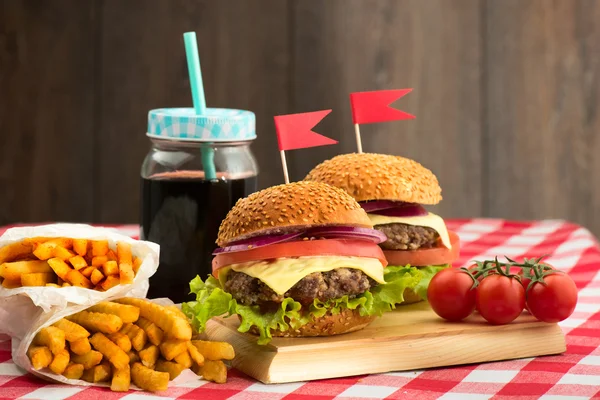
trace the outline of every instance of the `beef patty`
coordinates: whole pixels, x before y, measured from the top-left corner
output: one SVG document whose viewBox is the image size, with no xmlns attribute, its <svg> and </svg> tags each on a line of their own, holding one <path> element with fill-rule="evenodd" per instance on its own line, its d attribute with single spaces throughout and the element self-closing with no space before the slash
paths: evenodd
<svg viewBox="0 0 600 400">
<path fill-rule="evenodd" d="M 382 232 L 387 236 L 387 240 L 379 245 L 384 249 L 389 250 L 415 250 L 421 248 L 430 248 L 434 246 L 439 235 L 434 229 L 427 227 L 409 225 L 398 223 L 393 223 L 389 224 L 377 225 L 374 228 Z"/>
<path fill-rule="evenodd" d="M 322 301 L 339 298 L 347 294 L 351 299 L 368 290 L 377 283 L 369 278 L 360 270 L 345 268 L 339 268 L 331 271 L 311 273 L 298 282 L 287 292 L 283 295 L 277 294 L 268 286 L 258 279 L 241 272 L 237 272 L 232 270 L 228 272 L 224 288 L 229 293 L 239 302 L 246 305 L 262 305 L 266 303 L 281 303 L 284 298 L 290 297 L 303 304 L 310 304 L 316 298 Z"/>
</svg>

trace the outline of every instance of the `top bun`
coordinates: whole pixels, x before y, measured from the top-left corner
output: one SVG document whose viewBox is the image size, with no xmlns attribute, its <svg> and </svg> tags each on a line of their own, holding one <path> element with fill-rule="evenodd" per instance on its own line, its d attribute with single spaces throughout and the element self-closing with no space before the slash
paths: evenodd
<svg viewBox="0 0 600 400">
<path fill-rule="evenodd" d="M 260 235 L 282 233 L 302 229 L 308 226 L 341 225 L 373 228 L 366 213 L 354 199 L 342 190 L 319 182 L 302 181 L 271 187 L 260 191 L 238 201 L 221 223 L 216 244 L 222 247 L 232 242 Z"/>
<path fill-rule="evenodd" d="M 442 199 L 440 186 L 436 177 L 430 170 L 413 160 L 398 156 L 368 153 L 351 153 L 337 156 L 318 165 L 306 176 L 305 181 L 318 181 L 343 189 L 358 201 L 379 200 L 390 200 L 424 204 L 438 204 Z"/>
</svg>

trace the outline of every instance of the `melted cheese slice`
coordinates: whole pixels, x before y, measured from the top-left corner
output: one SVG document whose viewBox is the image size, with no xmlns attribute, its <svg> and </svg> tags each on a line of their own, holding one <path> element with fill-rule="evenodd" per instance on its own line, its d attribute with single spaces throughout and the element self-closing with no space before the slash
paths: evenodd
<svg viewBox="0 0 600 400">
<path fill-rule="evenodd" d="M 373 225 L 379 225 L 395 223 L 400 223 L 413 226 L 422 226 L 434 229 L 440 236 L 443 245 L 449 249 L 452 247 L 446 226 L 444 221 L 441 217 L 429 212 L 427 216 L 401 217 L 393 217 L 374 214 L 368 214 L 369 217 Z"/>
<path fill-rule="evenodd" d="M 384 284 L 384 269 L 381 263 L 378 259 L 370 258 L 335 256 L 323 256 L 318 257 L 279 258 L 274 261 L 256 261 L 231 265 L 223 268 L 219 272 L 219 278 L 223 285 L 227 274 L 230 270 L 238 271 L 259 279 L 267 285 L 278 294 L 282 295 L 299 281 L 308 275 L 314 272 L 325 272 L 340 268 L 358 269 L 379 283 Z"/>
</svg>

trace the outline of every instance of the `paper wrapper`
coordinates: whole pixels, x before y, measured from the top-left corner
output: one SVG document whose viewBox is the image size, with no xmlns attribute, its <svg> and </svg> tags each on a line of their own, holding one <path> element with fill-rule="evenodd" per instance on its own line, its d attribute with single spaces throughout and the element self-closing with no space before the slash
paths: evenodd
<svg viewBox="0 0 600 400">
<path fill-rule="evenodd" d="M 73 286 L 60 288 L 48 287 L 23 287 L 12 289 L 0 288 L 0 332 L 7 332 L 7 323 L 14 323 L 6 320 L 3 316 L 18 315 L 12 310 L 19 306 L 23 306 L 22 297 L 28 297 L 34 305 L 48 312 L 55 308 L 61 309 L 73 304 L 89 306 L 104 300 L 123 297 L 145 297 L 149 287 L 149 278 L 156 272 L 159 262 L 159 246 L 154 243 L 135 240 L 129 237 L 118 233 L 114 229 L 97 227 L 81 224 L 67 224 L 63 223 L 30 227 L 20 227 L 9 229 L 0 238 L 0 248 L 12 243 L 19 242 L 27 238 L 40 237 L 59 237 L 94 240 L 108 240 L 110 248 L 115 249 L 118 241 L 130 243 L 132 254 L 141 258 L 143 262 L 132 284 L 118 285 L 105 292 L 97 291 Z M 10 327 L 10 329 L 18 329 L 18 327 Z"/>
<path fill-rule="evenodd" d="M 29 330 L 20 336 L 14 336 L 12 339 L 12 356 L 13 362 L 30 373 L 45 380 L 53 382 L 58 382 L 66 384 L 86 386 L 100 386 L 109 387 L 111 383 L 91 383 L 81 380 L 68 379 L 61 375 L 56 375 L 47 368 L 37 371 L 33 369 L 27 354 L 27 350 L 39 330 L 44 327 L 51 325 L 62 318 L 86 309 L 90 305 L 73 305 L 64 309 L 55 311 L 51 313 L 46 313 L 38 307 L 37 312 L 34 316 L 34 321 Z M 194 380 L 200 379 L 197 375 L 190 370 L 185 370 L 173 381 L 169 382 L 169 386 L 185 383 Z M 174 303 L 168 299 L 155 299 L 154 302 L 163 305 L 171 305 Z M 131 389 L 138 389 L 132 382 Z"/>
</svg>

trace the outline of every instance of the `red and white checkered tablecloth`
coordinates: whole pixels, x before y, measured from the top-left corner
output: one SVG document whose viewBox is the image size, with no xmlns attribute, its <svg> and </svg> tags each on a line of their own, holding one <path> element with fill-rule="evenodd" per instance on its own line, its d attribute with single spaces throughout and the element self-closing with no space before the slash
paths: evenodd
<svg viewBox="0 0 600 400">
<path fill-rule="evenodd" d="M 0 399 L 7 399 L 111 399 L 224 399 L 229 398 L 242 400 L 277 399 L 295 400 L 356 399 L 547 399 L 600 399 L 600 246 L 591 233 L 578 225 L 563 221 L 514 222 L 497 219 L 447 220 L 449 227 L 460 235 L 462 248 L 459 266 L 467 264 L 469 260 L 491 258 L 497 255 L 506 255 L 510 257 L 532 257 L 550 253 L 549 263 L 570 273 L 579 288 L 579 300 L 574 314 L 560 324 L 566 335 L 567 352 L 561 355 L 443 368 L 274 385 L 264 385 L 234 370 L 229 371 L 228 383 L 222 385 L 199 380 L 180 386 L 172 386 L 165 392 L 154 394 L 132 391 L 128 393 L 113 393 L 106 389 L 49 384 L 23 372 L 11 362 L 10 340 L 0 336 Z M 132 236 L 137 235 L 137 226 L 121 226 L 115 227 Z"/>
</svg>

